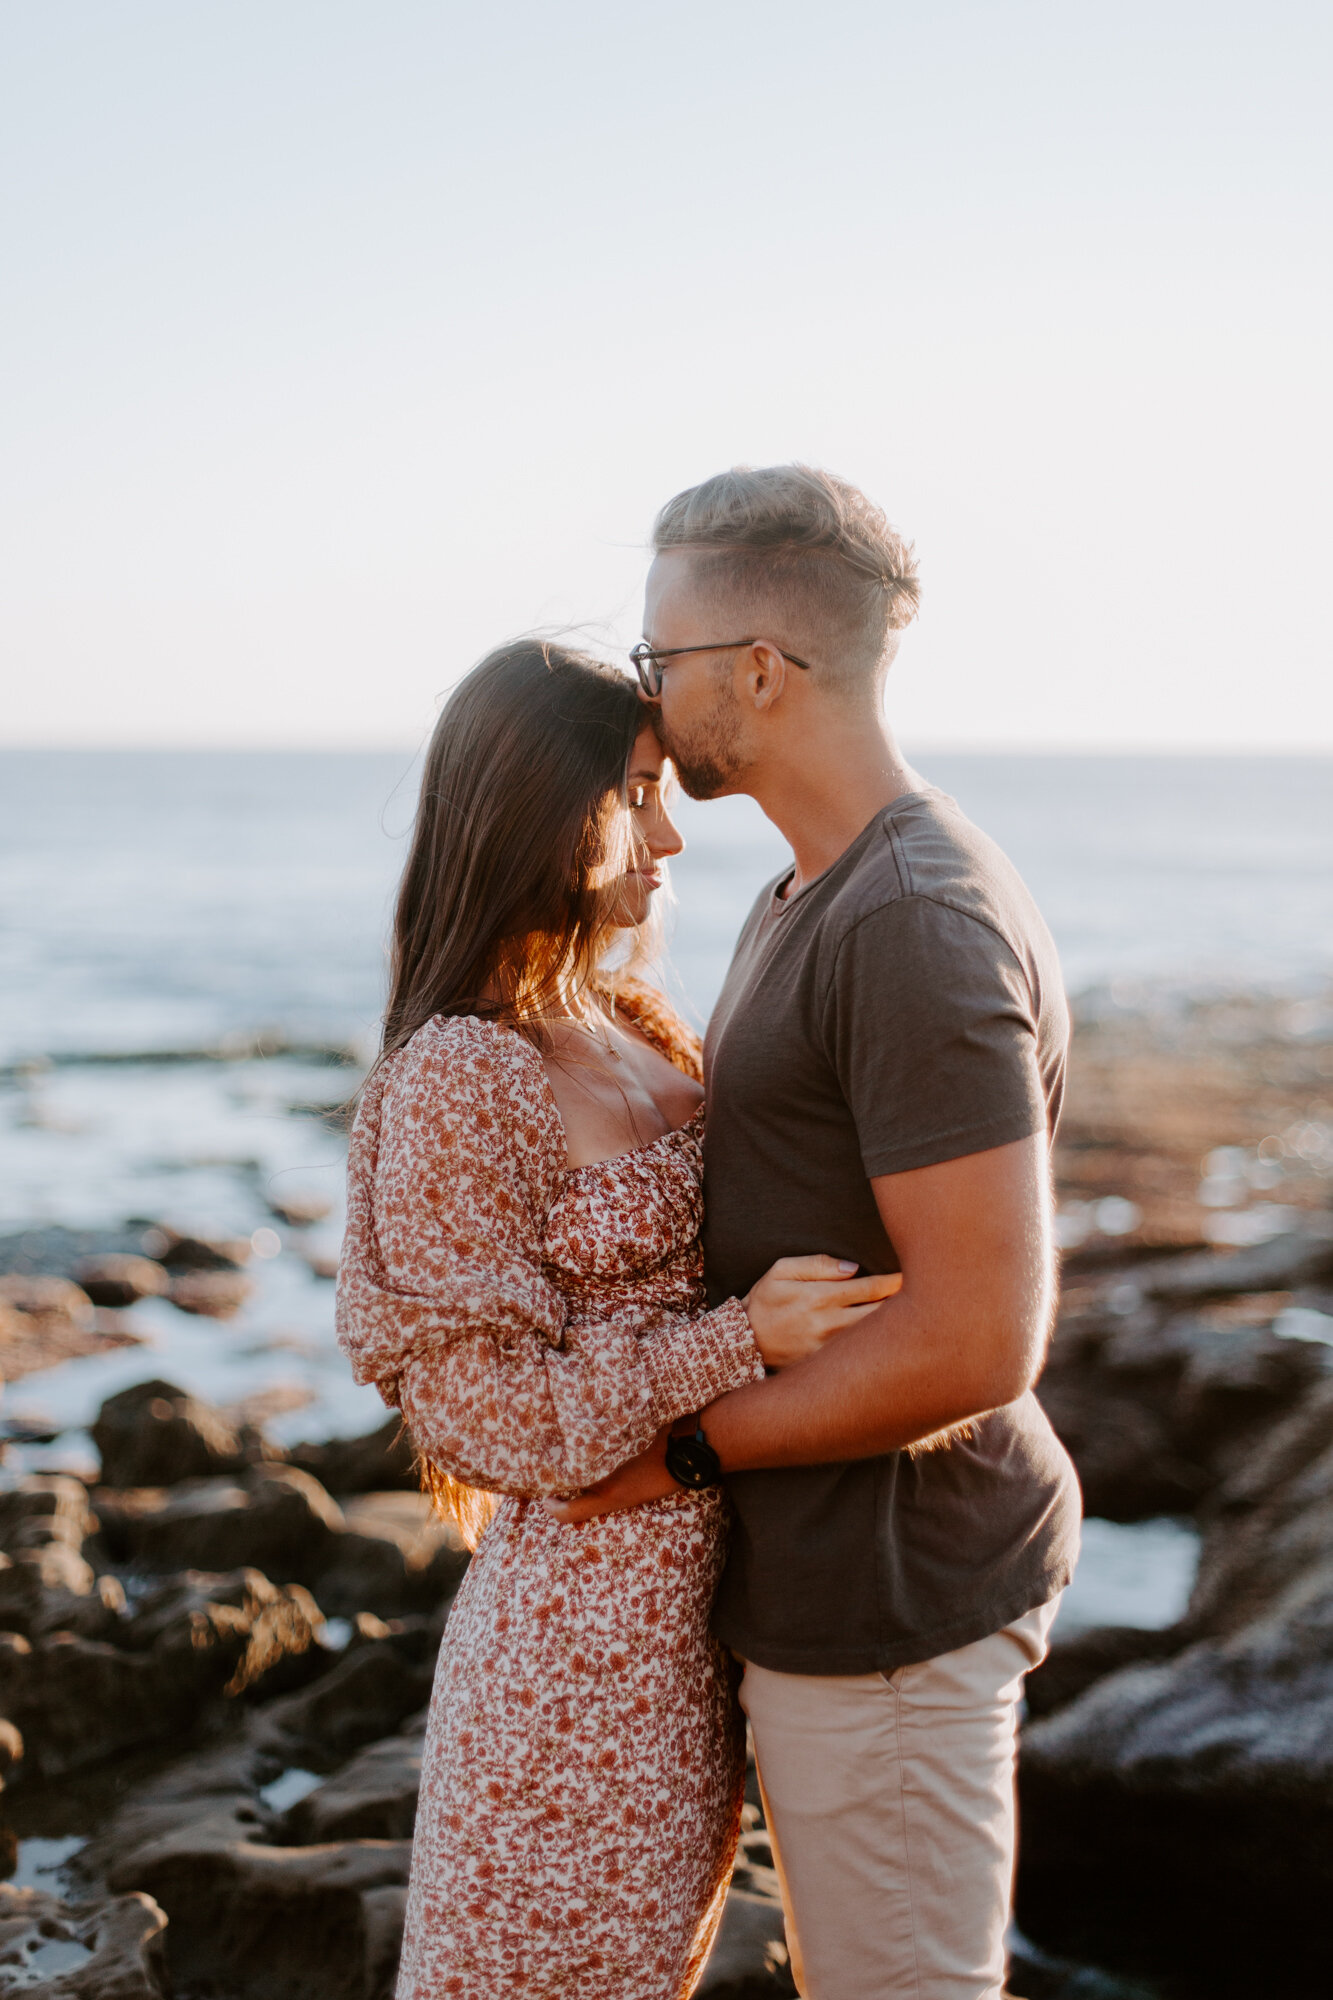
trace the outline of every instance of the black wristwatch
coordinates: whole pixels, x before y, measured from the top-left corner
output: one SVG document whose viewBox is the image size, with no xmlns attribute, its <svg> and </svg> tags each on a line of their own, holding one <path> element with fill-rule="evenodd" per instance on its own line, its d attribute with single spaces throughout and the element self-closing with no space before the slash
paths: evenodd
<svg viewBox="0 0 1333 2000">
<path fill-rule="evenodd" d="M 717 1483 L 723 1474 L 719 1457 L 706 1439 L 699 1417 L 692 1420 L 696 1427 L 691 1434 L 671 1435 L 668 1439 L 665 1456 L 666 1469 L 677 1483 L 690 1490 L 700 1490 Z"/>
</svg>

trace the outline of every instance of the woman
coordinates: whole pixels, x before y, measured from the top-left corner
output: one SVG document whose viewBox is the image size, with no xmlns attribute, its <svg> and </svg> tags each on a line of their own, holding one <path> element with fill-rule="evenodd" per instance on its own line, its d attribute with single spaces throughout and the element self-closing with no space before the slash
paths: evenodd
<svg viewBox="0 0 1333 2000">
<path fill-rule="evenodd" d="M 606 666 L 562 648 L 528 641 L 491 654 L 452 695 L 432 740 L 398 910 L 382 1055 L 365 1087 L 352 1141 L 338 1332 L 357 1373 L 403 1413 L 437 1495 L 479 1548 L 446 1629 L 430 1712 L 398 1995 L 412 2000 L 678 2000 L 696 1984 L 720 1916 L 740 1818 L 744 1743 L 727 1661 L 707 1631 L 723 1549 L 725 1503 L 719 1488 L 688 1492 L 578 1528 L 560 1525 L 539 1501 L 590 1485 L 716 1396 L 803 1356 L 897 1281 L 847 1278 L 831 1259 L 784 1260 L 748 1296 L 705 1311 L 699 1246 L 702 1100 L 698 1043 L 658 994 L 632 980 L 665 859 L 683 845 L 662 804 L 663 756 L 631 684 Z"/>
</svg>

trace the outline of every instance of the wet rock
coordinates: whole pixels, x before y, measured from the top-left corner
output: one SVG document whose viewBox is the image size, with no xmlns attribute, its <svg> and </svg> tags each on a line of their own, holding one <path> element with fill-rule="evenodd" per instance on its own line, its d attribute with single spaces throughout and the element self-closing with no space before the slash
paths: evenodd
<svg viewBox="0 0 1333 2000">
<path fill-rule="evenodd" d="M 63 1311 L 27 1310 L 0 1303 L 0 1380 L 15 1381 L 27 1375 L 54 1367 L 57 1363 L 140 1343 L 143 1336 L 112 1313 L 101 1314 L 90 1306 L 74 1316 Z"/>
<path fill-rule="evenodd" d="M 20 1731 L 9 1720 L 0 1720 L 0 1790 L 10 1774 L 23 1760 L 24 1746 Z"/>
<path fill-rule="evenodd" d="M 1109 1304 L 1063 1317 L 1038 1388 L 1039 1399 L 1078 1468 L 1087 1513 L 1122 1522 L 1196 1510 L 1217 1491 L 1262 1435 L 1328 1372 L 1323 1350 L 1316 1345 L 1281 1340 L 1270 1323 L 1232 1324 L 1176 1313 L 1142 1302 L 1125 1312 L 1112 1290 Z"/>
<path fill-rule="evenodd" d="M 455 1526 L 439 1517 L 427 1495 L 416 1492 L 381 1492 L 346 1498 L 343 1507 L 345 1527 L 318 1579 L 317 1591 L 326 1613 L 350 1616 L 363 1609 L 386 1618 L 430 1607 L 456 1590 L 468 1565 L 469 1553 Z"/>
<path fill-rule="evenodd" d="M 56 1559 L 63 1554 L 78 1564 L 83 1562 L 68 1551 L 48 1550 L 41 1564 L 0 1556 L 0 1630 L 14 1631 L 29 1639 L 60 1631 L 71 1632 L 88 1639 L 111 1639 L 117 1633 L 126 1602 L 123 1584 L 111 1574 L 98 1577 L 83 1591 L 50 1580 Z M 92 1577 L 86 1563 L 81 1569 Z"/>
<path fill-rule="evenodd" d="M 1028 1717 L 1034 1721 L 1070 1704 L 1094 1684 L 1122 1667 L 1167 1658 L 1182 1650 L 1186 1641 L 1178 1629 L 1159 1631 L 1127 1627 L 1098 1627 L 1077 1632 L 1067 1639 L 1060 1638 L 1058 1625 L 1048 1658 L 1026 1677 L 1025 1697 Z"/>
<path fill-rule="evenodd" d="M 191 1569 L 222 1571 L 253 1564 L 278 1583 L 312 1582 L 330 1558 L 334 1539 L 343 1532 L 343 1514 L 317 1481 L 301 1470 L 283 1465 L 260 1464 L 233 1478 L 187 1480 L 171 1487 L 120 1491 L 97 1490 L 95 1503 L 105 1539 L 116 1553 L 156 1571 Z"/>
<path fill-rule="evenodd" d="M 112 1252 L 81 1259 L 75 1266 L 74 1277 L 96 1307 L 122 1309 L 144 1298 L 165 1295 L 168 1285 L 167 1273 L 159 1262 L 139 1255 Z"/>
<path fill-rule="evenodd" d="M 303 1761 L 312 1751 L 316 1759 L 345 1757 L 369 1743 L 390 1736 L 407 1718 L 417 1715 L 429 1698 L 440 1631 L 423 1621 L 418 1631 L 369 1641 L 349 1651 L 340 1662 L 307 1690 L 266 1704 L 256 1721 L 255 1743 L 285 1764 Z"/>
<path fill-rule="evenodd" d="M 1171 1301 L 1196 1300 L 1295 1289 L 1333 1276 L 1333 1228 L 1325 1228 L 1324 1218 L 1312 1218 L 1304 1230 L 1283 1233 L 1262 1244 L 1229 1253 L 1191 1256 L 1154 1265 L 1140 1280 L 1147 1296 Z"/>
<path fill-rule="evenodd" d="M 393 1416 L 371 1433 L 355 1437 L 294 1445 L 286 1454 L 287 1461 L 311 1473 L 334 1495 L 378 1491 L 401 1490 L 419 1491 L 419 1481 L 414 1465 L 411 1443 L 398 1416 Z"/>
<path fill-rule="evenodd" d="M 140 1336 L 120 1323 L 115 1315 L 98 1313 L 84 1290 L 66 1278 L 13 1272 L 0 1278 L 0 1378 L 13 1381 L 66 1360 L 137 1342 Z"/>
<path fill-rule="evenodd" d="M 113 1888 L 134 1876 L 171 1916 L 167 1947 L 171 1977 L 178 1986 L 204 1982 L 268 2000 L 387 2000 L 398 1956 L 411 1850 L 409 1841 L 348 1841 L 312 1847 L 284 1848 L 232 1837 L 205 1822 L 168 1838 L 116 1865 L 110 1873 Z"/>
<path fill-rule="evenodd" d="M 1250 1967 L 1254 1976 L 1314 1977 L 1321 1948 L 1309 1912 L 1324 1905 L 1333 1877 L 1333 1443 L 1333 1381 L 1317 1387 L 1224 1488 L 1206 1534 L 1199 1580 L 1172 1658 L 1113 1670 L 1025 1732 L 1020 1770 L 1024 1831 L 1019 1910 L 1025 1928 L 1059 1949 L 1116 1963 L 1115 1940 L 1128 1927 L 1150 1940 L 1163 1966 Z"/>
<path fill-rule="evenodd" d="M 369 1745 L 329 1780 L 291 1808 L 286 1817 L 285 1827 L 294 1844 L 313 1844 L 351 1838 L 411 1840 L 420 1780 L 422 1735 L 397 1735 Z"/>
<path fill-rule="evenodd" d="M 29 1475 L 13 1488 L 0 1494 L 0 1551 L 9 1558 L 14 1570 L 26 1570 L 43 1587 L 83 1596 L 93 1588 L 94 1572 L 82 1554 L 83 1545 L 98 1525 L 89 1508 L 87 1492 L 79 1480 L 64 1475 Z M 21 1593 L 28 1585 L 16 1576 L 12 1588 Z"/>
<path fill-rule="evenodd" d="M 133 1385 L 104 1402 L 90 1431 L 101 1458 L 103 1484 L 114 1488 L 169 1486 L 183 1480 L 239 1470 L 259 1455 L 262 1441 L 253 1430 L 241 1430 L 228 1423 L 220 1412 L 171 1383 L 155 1379 Z"/>
<path fill-rule="evenodd" d="M 697 1992 L 700 2000 L 779 2000 L 779 1996 L 795 1996 L 796 1989 L 789 1970 L 781 1903 L 774 1897 L 734 1887 L 729 1891 L 719 1932 Z"/>
<path fill-rule="evenodd" d="M 1018 1939 L 1012 1947 L 1006 1990 L 1002 2000 L 1157 2000 L 1152 1989 L 1094 1968 L 1051 1957 L 1023 1939 Z"/>
<path fill-rule="evenodd" d="M 171 1277 L 168 1292 L 169 1301 L 180 1310 L 192 1315 L 223 1319 L 231 1318 L 241 1309 L 253 1292 L 253 1283 L 239 1271 L 224 1269 L 187 1269 Z"/>
<path fill-rule="evenodd" d="M 290 1192 L 285 1194 L 270 1196 L 268 1205 L 271 1213 L 278 1219 L 294 1228 L 307 1228 L 323 1220 L 330 1214 L 332 1204 L 328 1197 L 314 1192 Z"/>
<path fill-rule="evenodd" d="M 210 1240 L 163 1230 L 158 1233 L 162 1241 L 154 1247 L 157 1260 L 172 1273 L 185 1272 L 236 1271 L 249 1260 L 250 1244 L 243 1239 Z"/>
<path fill-rule="evenodd" d="M 315 1644 L 322 1617 L 305 1591 L 279 1589 L 255 1570 L 232 1575 L 183 1578 L 143 1602 L 118 1628 L 116 1645 L 59 1631 L 31 1641 L 14 1632 L 0 1633 L 0 1709 L 22 1732 L 30 1769 L 48 1778 L 89 1765 L 122 1751 L 169 1740 L 192 1729 L 207 1703 L 244 1693 L 276 1691 L 325 1668 L 329 1656 Z"/>
<path fill-rule="evenodd" d="M 264 2000 L 387 2000 L 399 1952 L 410 1851 L 408 1840 L 344 1840 L 295 1846 L 275 1844 L 276 1821 L 256 1798 L 256 1739 L 264 1728 L 257 1717 L 244 1740 L 183 1760 L 138 1788 L 80 1857 L 118 1893 L 136 1889 L 150 1893 L 171 1918 L 166 1938 L 171 1976 L 178 1988 L 240 1992 Z"/>
<path fill-rule="evenodd" d="M 438 1516 L 425 1494 L 396 1492 L 355 1496 L 341 1509 L 314 1477 L 295 1466 L 262 1463 L 230 1479 L 184 1480 L 169 1488 L 97 1490 L 96 1503 L 106 1545 L 120 1557 L 156 1571 L 233 1569 L 252 1562 L 278 1583 L 302 1583 L 314 1591 L 326 1614 L 352 1616 L 363 1610 L 388 1618 L 428 1609 L 456 1590 L 469 1556 L 455 1528 Z"/>
<path fill-rule="evenodd" d="M 6 1990 L 19 1990 L 44 1996 L 44 2000 L 166 2000 L 162 1943 L 167 1917 L 150 1897 L 133 1892 L 74 1909 L 53 1894 L 0 1884 L 0 1980 Z"/>
<path fill-rule="evenodd" d="M 0 1305 L 16 1312 L 41 1318 L 62 1318 L 87 1327 L 92 1324 L 93 1302 L 85 1290 L 68 1278 L 54 1276 L 28 1275 L 16 1273 L 0 1277 Z"/>
</svg>

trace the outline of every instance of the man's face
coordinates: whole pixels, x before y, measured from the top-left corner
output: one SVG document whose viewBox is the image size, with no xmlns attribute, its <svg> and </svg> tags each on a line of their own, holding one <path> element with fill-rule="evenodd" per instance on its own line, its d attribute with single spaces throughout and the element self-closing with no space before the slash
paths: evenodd
<svg viewBox="0 0 1333 2000">
<path fill-rule="evenodd" d="M 654 702 L 659 736 L 686 793 L 696 799 L 713 798 L 742 788 L 737 782 L 742 766 L 742 716 L 733 691 L 732 670 L 737 655 L 731 648 L 681 655 L 664 661 L 661 692 Z M 672 551 L 655 557 L 647 578 L 643 636 L 654 649 L 701 646 L 745 635 L 721 628 L 718 608 L 695 587 L 688 554 Z"/>
</svg>

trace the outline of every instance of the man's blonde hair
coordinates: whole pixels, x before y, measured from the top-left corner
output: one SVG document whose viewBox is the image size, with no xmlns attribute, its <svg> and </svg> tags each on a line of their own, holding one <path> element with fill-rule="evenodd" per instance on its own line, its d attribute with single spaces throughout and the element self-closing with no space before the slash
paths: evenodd
<svg viewBox="0 0 1333 2000">
<path fill-rule="evenodd" d="M 797 464 L 758 468 L 734 467 L 674 496 L 659 512 L 653 530 L 653 552 L 683 551 L 691 555 L 694 579 L 726 609 L 753 620 L 777 620 L 771 630 L 753 635 L 785 640 L 795 653 L 810 653 L 815 671 L 846 687 L 874 675 L 896 650 L 895 635 L 917 614 L 920 586 L 914 551 L 865 493 L 834 474 Z"/>
</svg>

